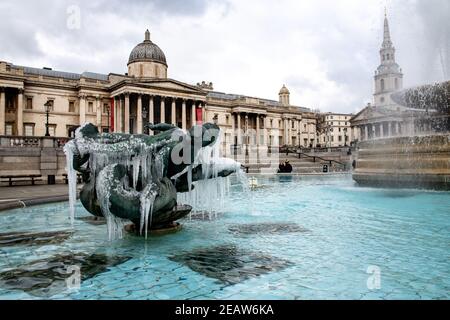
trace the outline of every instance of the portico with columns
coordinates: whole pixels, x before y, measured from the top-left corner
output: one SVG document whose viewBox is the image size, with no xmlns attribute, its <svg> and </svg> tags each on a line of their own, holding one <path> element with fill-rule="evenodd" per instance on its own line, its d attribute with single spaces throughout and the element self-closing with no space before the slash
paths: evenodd
<svg viewBox="0 0 450 320">
<path fill-rule="evenodd" d="M 203 122 L 203 114 L 206 103 L 206 93 L 188 85 L 166 80 L 171 86 L 164 89 L 164 84 L 158 82 L 159 87 L 156 89 L 151 86 L 151 81 L 139 86 L 124 85 L 114 90 L 111 95 L 114 102 L 113 106 L 114 122 L 113 131 L 116 132 L 136 134 L 153 133 L 145 130 L 146 123 L 163 123 L 172 124 L 186 130 L 195 125 Z M 177 85 L 178 90 L 174 90 Z"/>
</svg>

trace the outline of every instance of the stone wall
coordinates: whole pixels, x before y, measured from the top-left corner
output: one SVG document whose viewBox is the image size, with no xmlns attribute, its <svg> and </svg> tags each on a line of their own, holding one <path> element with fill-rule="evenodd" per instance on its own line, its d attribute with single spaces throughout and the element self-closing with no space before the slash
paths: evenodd
<svg viewBox="0 0 450 320">
<path fill-rule="evenodd" d="M 58 146 L 59 141 L 53 138 L 39 138 L 37 142 L 33 140 L 33 143 L 28 142 L 31 140 L 22 140 L 18 138 L 12 138 L 0 137 L 0 176 L 33 175 L 42 175 L 42 182 L 47 183 L 49 175 L 55 175 L 57 183 L 61 183 L 65 180 L 63 176 L 66 172 L 66 158 L 61 145 Z M 0 185 L 8 185 L 5 182 Z"/>
</svg>

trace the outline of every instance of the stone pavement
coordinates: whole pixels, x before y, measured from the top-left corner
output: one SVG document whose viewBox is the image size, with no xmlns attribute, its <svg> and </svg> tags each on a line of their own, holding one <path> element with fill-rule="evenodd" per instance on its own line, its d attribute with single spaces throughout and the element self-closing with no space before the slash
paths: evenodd
<svg viewBox="0 0 450 320">
<path fill-rule="evenodd" d="M 25 186 L 0 187 L 0 211 L 9 209 L 25 207 L 31 205 L 55 202 L 68 201 L 68 185 L 64 184 L 59 184 L 55 185 L 47 185 Z"/>
</svg>

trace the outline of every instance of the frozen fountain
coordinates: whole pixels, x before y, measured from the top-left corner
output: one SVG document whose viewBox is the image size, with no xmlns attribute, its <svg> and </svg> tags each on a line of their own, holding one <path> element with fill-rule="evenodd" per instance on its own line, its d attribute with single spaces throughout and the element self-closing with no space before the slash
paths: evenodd
<svg viewBox="0 0 450 320">
<path fill-rule="evenodd" d="M 353 179 L 361 185 L 387 187 L 404 187 L 449 190 L 450 186 L 450 81 L 431 85 L 418 87 L 394 93 L 391 98 L 399 105 L 417 111 L 410 126 L 400 136 L 364 141 L 359 144 L 359 153 L 357 161 L 357 167 L 354 172 Z"/>
<path fill-rule="evenodd" d="M 77 171 L 82 174 L 84 185 L 80 192 L 80 200 L 85 209 L 95 216 L 106 218 L 110 239 L 121 238 L 126 224 L 133 223 L 133 229 L 142 235 L 158 230 L 178 228 L 179 224 L 174 222 L 190 214 L 194 206 L 202 206 L 211 211 L 217 206 L 221 205 L 229 188 L 228 176 L 235 172 L 242 178 L 241 165 L 233 160 L 219 157 L 219 140 L 220 130 L 217 125 L 209 123 L 193 127 L 187 132 L 172 125 L 165 124 L 149 125 L 149 129 L 160 133 L 152 136 L 115 133 L 111 134 L 107 133 L 100 134 L 96 126 L 88 123 L 78 129 L 75 138 L 65 146 L 69 184 L 70 219 L 73 223 L 75 211 Z"/>
</svg>

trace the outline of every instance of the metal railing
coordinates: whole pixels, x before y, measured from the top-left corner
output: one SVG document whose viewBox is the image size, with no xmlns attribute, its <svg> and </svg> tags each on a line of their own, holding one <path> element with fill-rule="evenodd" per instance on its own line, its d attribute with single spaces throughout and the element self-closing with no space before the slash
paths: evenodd
<svg viewBox="0 0 450 320">
<path fill-rule="evenodd" d="M 301 151 L 301 149 L 297 149 L 285 147 L 282 149 L 280 149 L 280 152 L 287 154 L 285 155 L 293 154 L 298 155 L 298 158 L 301 159 L 303 155 L 303 157 L 312 159 L 314 163 L 318 161 L 315 160 L 320 160 L 320 161 L 328 163 L 330 166 L 334 163 L 341 166 L 346 170 L 347 169 L 347 165 L 346 164 L 339 161 L 334 160 L 330 159 L 326 159 L 319 156 L 314 155 L 310 155 L 306 153 Z"/>
</svg>

